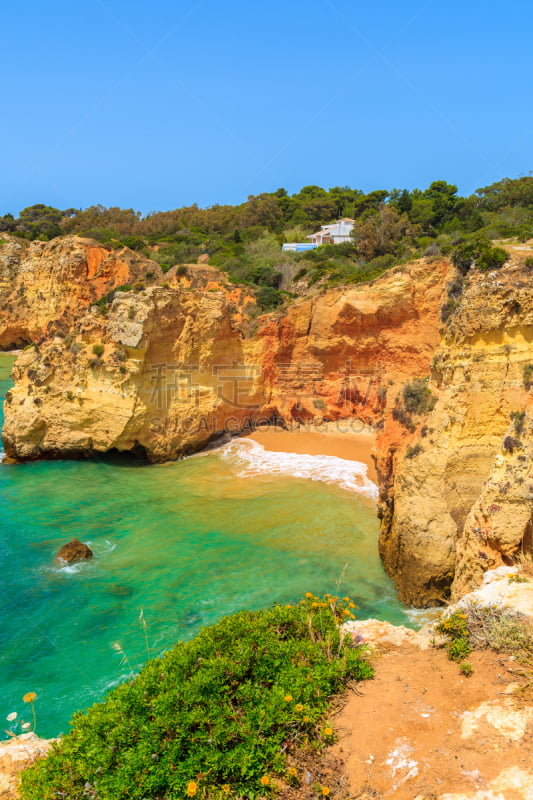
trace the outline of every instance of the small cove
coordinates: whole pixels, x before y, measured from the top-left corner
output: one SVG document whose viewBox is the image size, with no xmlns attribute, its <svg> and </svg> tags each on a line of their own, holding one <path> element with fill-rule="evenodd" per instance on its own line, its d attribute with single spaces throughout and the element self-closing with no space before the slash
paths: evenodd
<svg viewBox="0 0 533 800">
<path fill-rule="evenodd" d="M 2 511 L 0 550 L 2 625 L 0 629 L 1 713 L 24 712 L 23 693 L 37 692 L 38 734 L 48 737 L 66 732 L 71 714 L 99 700 L 107 690 L 138 669 L 148 656 L 140 616 L 143 611 L 151 656 L 195 635 L 201 628 L 234 611 L 296 601 L 306 592 L 348 594 L 358 603 L 358 617 L 376 616 L 397 623 L 411 624 L 408 612 L 401 606 L 379 560 L 377 549 L 378 524 L 372 501 L 349 484 L 343 463 L 298 461 L 294 473 L 286 454 L 270 454 L 266 467 L 250 469 L 250 444 L 244 441 L 227 449 L 215 450 L 166 466 L 147 466 L 130 459 L 117 458 L 0 465 L 0 499 Z M 94 558 L 86 563 L 60 568 L 53 559 L 60 546 L 75 536 L 92 546 Z M 0 355 L 0 402 L 9 387 L 12 358 Z M 281 466 L 273 473 L 271 457 L 278 456 Z"/>
</svg>

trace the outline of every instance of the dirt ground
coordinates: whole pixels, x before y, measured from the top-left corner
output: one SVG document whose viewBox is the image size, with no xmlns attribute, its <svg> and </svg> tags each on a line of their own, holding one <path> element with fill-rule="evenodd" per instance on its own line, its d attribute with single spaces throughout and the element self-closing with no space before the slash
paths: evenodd
<svg viewBox="0 0 533 800">
<path fill-rule="evenodd" d="M 338 793 L 343 785 L 349 797 L 402 800 L 533 800 L 533 706 L 515 692 L 517 665 L 507 656 L 488 651 L 473 653 L 469 659 L 474 669 L 472 676 L 465 678 L 443 650 L 422 651 L 408 645 L 390 650 L 375 659 L 375 679 L 358 685 L 333 719 L 339 739 L 328 755 L 330 766 L 330 783 L 336 783 Z M 322 775 L 322 781 L 328 781 L 328 775 Z"/>
</svg>

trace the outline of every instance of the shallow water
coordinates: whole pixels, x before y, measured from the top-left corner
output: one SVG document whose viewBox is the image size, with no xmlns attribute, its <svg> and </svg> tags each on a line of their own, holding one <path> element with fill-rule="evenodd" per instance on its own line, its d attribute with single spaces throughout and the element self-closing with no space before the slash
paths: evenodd
<svg viewBox="0 0 533 800">
<path fill-rule="evenodd" d="M 159 654 L 177 641 L 189 639 L 202 627 L 237 609 L 265 607 L 272 603 L 297 601 L 305 592 L 349 594 L 359 606 L 358 617 L 371 616 L 411 624 L 380 564 L 377 549 L 377 524 L 370 486 L 361 467 L 350 468 L 342 459 L 265 454 L 260 445 L 242 439 L 222 448 L 166 466 L 149 466 L 127 459 L 92 460 L 84 462 L 47 462 L 13 466 L 0 463 L 0 501 L 3 515 L 0 536 L 0 568 L 2 576 L 0 643 L 0 715 L 27 713 L 21 698 L 28 691 L 36 691 L 37 733 L 50 737 L 65 731 L 72 713 L 100 699 L 106 690 L 139 668 L 148 655 L 140 615 L 143 611 L 150 655 Z M 82 564 L 60 568 L 53 561 L 58 548 L 75 536 L 92 546 L 95 558 Z M 10 358 L 0 356 L 0 398 L 9 386 Z"/>
</svg>

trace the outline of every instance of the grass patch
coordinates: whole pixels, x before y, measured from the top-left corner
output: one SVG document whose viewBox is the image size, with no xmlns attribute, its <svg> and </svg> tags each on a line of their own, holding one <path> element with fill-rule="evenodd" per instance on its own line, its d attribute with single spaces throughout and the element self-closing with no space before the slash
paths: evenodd
<svg viewBox="0 0 533 800">
<path fill-rule="evenodd" d="M 330 698 L 343 690 L 349 681 L 370 678 L 374 671 L 340 629 L 340 622 L 350 617 L 352 604 L 328 596 L 322 601 L 310 595 L 298 606 L 277 606 L 266 611 L 237 613 L 204 630 L 193 640 L 175 647 L 161 658 L 150 660 L 137 677 L 110 692 L 104 701 L 73 717 L 71 732 L 40 762 L 23 774 L 21 796 L 25 800 L 92 797 L 101 800 L 175 800 L 189 796 L 208 798 L 254 798 L 277 792 L 278 782 L 287 783 L 290 776 L 286 755 L 299 748 L 319 748 L 332 740 L 333 730 L 325 723 Z"/>
</svg>

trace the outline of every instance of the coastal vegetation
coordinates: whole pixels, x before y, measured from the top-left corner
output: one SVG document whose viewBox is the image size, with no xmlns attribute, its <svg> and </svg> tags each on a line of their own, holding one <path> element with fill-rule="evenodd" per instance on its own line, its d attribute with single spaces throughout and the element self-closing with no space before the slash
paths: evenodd
<svg viewBox="0 0 533 800">
<path fill-rule="evenodd" d="M 514 238 L 524 242 L 533 236 L 533 176 L 515 179 L 506 178 L 462 198 L 455 185 L 437 179 L 426 189 L 378 190 L 367 193 L 347 186 L 327 189 L 310 184 L 291 196 L 284 188 L 250 197 L 240 205 L 216 205 L 201 209 L 195 204 L 168 211 L 143 215 L 135 210 L 93 205 L 85 210 L 70 208 L 63 211 L 41 203 L 23 209 L 17 217 L 9 213 L 0 218 L 0 230 L 28 240 L 47 240 L 70 234 L 93 238 L 110 248 L 128 247 L 157 261 L 165 272 L 174 266 L 187 264 L 208 253 L 212 264 L 227 273 L 232 281 L 255 287 L 260 308 L 268 309 L 280 304 L 297 281 L 309 286 L 318 282 L 328 286 L 344 283 L 357 283 L 375 278 L 390 267 L 423 255 L 430 260 L 451 255 L 460 272 L 465 273 L 473 267 L 483 270 L 499 269 L 507 258 L 505 250 L 491 245 L 494 239 Z M 281 245 L 286 242 L 303 241 L 321 225 L 343 216 L 354 220 L 352 240 L 339 244 L 323 245 L 314 250 L 298 253 L 281 253 Z M 457 298 L 452 291 L 448 315 Z"/>
<path fill-rule="evenodd" d="M 457 662 L 463 674 L 470 675 L 473 669 L 467 658 L 475 650 L 484 650 L 488 649 L 513 655 L 518 667 L 517 675 L 525 679 L 521 689 L 530 688 L 533 684 L 533 630 L 528 619 L 515 611 L 497 605 L 485 606 L 470 602 L 442 619 L 437 626 L 437 631 L 447 638 L 446 648 L 450 659 Z M 512 573 L 508 577 L 509 583 L 529 581 L 526 577 Z"/>
<path fill-rule="evenodd" d="M 150 660 L 138 675 L 111 691 L 103 702 L 73 716 L 72 731 L 55 746 L 48 757 L 23 774 L 21 796 L 26 800 L 55 800 L 60 797 L 142 800 L 171 800 L 185 797 L 218 798 L 253 798 L 279 794 L 285 786 L 297 786 L 302 778 L 297 759 L 298 752 L 316 751 L 333 742 L 336 734 L 327 717 L 331 697 L 343 691 L 348 683 L 372 677 L 373 669 L 339 624 L 352 616 L 353 602 L 326 595 L 322 600 L 309 593 L 298 606 L 277 606 L 260 612 L 238 612 L 203 630 L 193 641 L 177 645 L 162 657 Z M 328 787 L 318 787 L 319 793 L 328 794 Z"/>
</svg>

